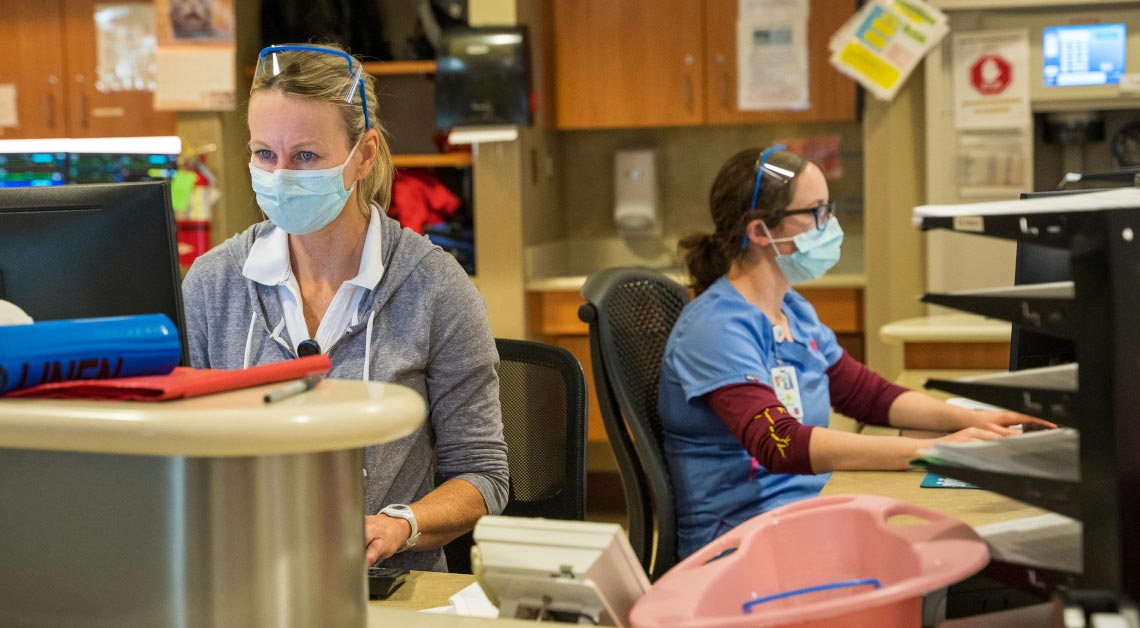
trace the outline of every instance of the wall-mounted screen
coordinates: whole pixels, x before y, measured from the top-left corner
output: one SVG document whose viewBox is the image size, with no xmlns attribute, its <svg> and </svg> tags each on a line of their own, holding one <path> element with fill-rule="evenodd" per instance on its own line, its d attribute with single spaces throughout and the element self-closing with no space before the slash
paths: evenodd
<svg viewBox="0 0 1140 628">
<path fill-rule="evenodd" d="M 1124 23 L 1051 26 L 1043 29 L 1042 48 L 1044 86 L 1049 87 L 1060 87 L 1117 84 L 1125 70 L 1126 46 L 1126 27 Z"/>
</svg>

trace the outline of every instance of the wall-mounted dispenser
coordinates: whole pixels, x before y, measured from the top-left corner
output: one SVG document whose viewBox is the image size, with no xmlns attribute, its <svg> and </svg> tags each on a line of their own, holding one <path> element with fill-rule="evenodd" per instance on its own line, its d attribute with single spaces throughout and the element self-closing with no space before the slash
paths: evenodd
<svg viewBox="0 0 1140 628">
<path fill-rule="evenodd" d="M 619 233 L 626 235 L 660 235 L 661 228 L 659 216 L 659 194 L 656 167 L 656 148 L 628 148 L 616 150 L 614 158 L 614 220 Z"/>
</svg>

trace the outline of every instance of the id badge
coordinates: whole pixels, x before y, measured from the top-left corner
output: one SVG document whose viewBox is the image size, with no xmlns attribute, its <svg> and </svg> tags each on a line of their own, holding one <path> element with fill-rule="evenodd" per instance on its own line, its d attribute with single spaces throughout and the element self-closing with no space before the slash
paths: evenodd
<svg viewBox="0 0 1140 628">
<path fill-rule="evenodd" d="M 771 370 L 773 386 L 777 397 L 788 413 L 802 423 L 804 414 L 795 368 L 791 366 L 778 366 Z"/>
</svg>

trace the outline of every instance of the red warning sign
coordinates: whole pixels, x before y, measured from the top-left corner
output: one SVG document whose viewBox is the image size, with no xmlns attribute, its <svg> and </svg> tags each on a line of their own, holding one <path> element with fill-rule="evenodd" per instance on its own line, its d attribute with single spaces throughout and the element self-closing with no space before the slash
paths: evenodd
<svg viewBox="0 0 1140 628">
<path fill-rule="evenodd" d="M 982 55 L 970 66 L 970 85 L 982 95 L 994 95 L 1002 93 L 1010 84 L 1012 79 L 1012 71 L 1011 64 L 1005 59 L 998 55 Z"/>
</svg>

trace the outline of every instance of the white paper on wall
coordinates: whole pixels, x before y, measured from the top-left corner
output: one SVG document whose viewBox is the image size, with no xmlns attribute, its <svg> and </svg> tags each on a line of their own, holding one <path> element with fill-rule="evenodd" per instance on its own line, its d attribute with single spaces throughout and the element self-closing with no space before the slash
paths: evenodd
<svg viewBox="0 0 1140 628">
<path fill-rule="evenodd" d="M 955 125 L 959 129 L 1023 128 L 1031 125 L 1029 54 L 1028 32 L 1024 30 L 1004 30 L 998 31 L 955 33 L 952 37 L 952 49 L 955 102 Z"/>
<path fill-rule="evenodd" d="M 807 24 L 809 17 L 809 5 L 807 0 L 739 0 L 737 26 L 737 61 L 738 109 L 743 110 L 800 110 L 810 108 Z"/>
</svg>

